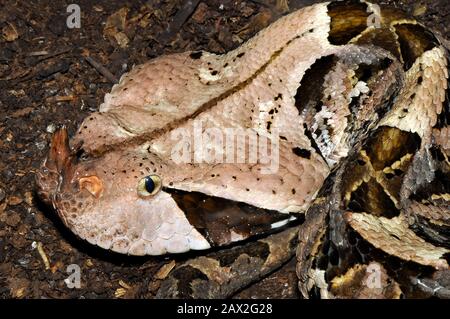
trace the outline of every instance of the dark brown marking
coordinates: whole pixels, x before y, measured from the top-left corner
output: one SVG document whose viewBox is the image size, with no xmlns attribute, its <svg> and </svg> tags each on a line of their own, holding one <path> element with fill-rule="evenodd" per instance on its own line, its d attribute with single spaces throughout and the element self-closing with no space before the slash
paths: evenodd
<svg viewBox="0 0 450 319">
<path fill-rule="evenodd" d="M 411 198 L 417 201 L 428 201 L 431 194 L 445 194 L 450 193 L 450 172 L 444 172 L 439 169 L 435 172 L 433 181 L 420 187 Z"/>
<path fill-rule="evenodd" d="M 433 34 L 420 25 L 412 24 L 400 24 L 395 26 L 395 29 L 398 36 L 398 40 L 400 44 L 401 53 L 404 61 L 405 70 L 407 70 L 413 65 L 417 58 L 421 56 L 425 52 L 432 49 L 437 46 L 439 42 Z"/>
<path fill-rule="evenodd" d="M 350 201 L 347 205 L 347 209 L 349 209 L 355 212 L 364 212 L 384 217 L 391 218 L 399 215 L 400 211 L 396 208 L 394 203 L 385 192 L 382 186 L 377 182 L 373 178 L 367 182 L 363 182 L 351 195 Z"/>
<path fill-rule="evenodd" d="M 346 0 L 344 1 L 333 1 L 328 6 L 328 14 L 331 19 L 331 28 L 328 39 L 333 45 L 340 45 L 348 43 L 348 42 L 367 28 L 367 22 L 370 14 L 367 10 L 367 4 L 354 0 Z"/>
<path fill-rule="evenodd" d="M 397 128 L 387 127 L 380 127 L 371 138 L 370 137 L 364 148 L 371 159 L 374 170 L 381 170 L 392 165 L 392 164 L 400 159 L 407 154 L 414 154 L 420 147 L 420 137 L 415 133 L 403 131 Z"/>
<path fill-rule="evenodd" d="M 448 248 L 450 249 L 450 226 L 444 224 L 440 225 L 436 224 L 425 218 L 421 216 L 415 216 L 415 222 L 411 225 L 411 229 L 419 236 L 431 243 L 438 246 Z"/>
<path fill-rule="evenodd" d="M 365 44 L 370 45 L 374 45 L 382 48 L 392 53 L 395 57 L 401 61 L 401 56 L 400 47 L 396 37 L 394 33 L 390 30 L 386 28 L 376 28 L 371 31 L 364 33 L 355 43 L 363 45 Z"/>
<path fill-rule="evenodd" d="M 300 114 L 306 109 L 308 110 L 312 108 L 316 109 L 319 103 L 320 105 L 323 94 L 324 77 L 332 70 L 336 63 L 336 59 L 334 55 L 330 55 L 317 59 L 305 73 L 301 81 L 294 98 L 295 100 L 295 104 Z"/>
</svg>

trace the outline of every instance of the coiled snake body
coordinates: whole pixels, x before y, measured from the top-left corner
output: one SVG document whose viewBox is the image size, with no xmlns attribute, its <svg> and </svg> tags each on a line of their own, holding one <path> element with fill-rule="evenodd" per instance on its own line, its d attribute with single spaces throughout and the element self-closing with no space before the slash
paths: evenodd
<svg viewBox="0 0 450 319">
<path fill-rule="evenodd" d="M 132 255 L 156 255 L 206 249 L 249 239 L 243 244 L 211 252 L 178 265 L 161 285 L 158 297 L 226 297 L 277 268 L 296 254 L 300 292 L 304 297 L 341 298 L 377 297 L 381 298 L 450 296 L 449 250 L 450 224 L 450 115 L 448 95 L 448 51 L 443 38 L 398 11 L 362 1 L 347 0 L 312 5 L 283 17 L 235 50 L 221 56 L 203 52 L 190 52 L 160 57 L 134 69 L 123 77 L 107 96 L 99 111 L 86 119 L 70 143 L 65 128 L 55 133 L 49 154 L 37 176 L 41 197 L 52 205 L 67 226 L 80 237 L 103 248 Z M 187 150 L 187 157 L 195 157 L 195 141 L 185 138 L 195 131 L 200 122 L 204 131 L 210 128 L 248 129 L 258 133 L 258 138 L 271 141 L 277 133 L 279 162 L 276 170 L 268 174 L 264 163 L 173 161 L 174 150 Z M 251 148 L 254 142 L 246 139 L 245 146 Z M 253 236 L 274 233 L 257 240 Z M 212 138 L 207 147 L 217 146 Z"/>
</svg>

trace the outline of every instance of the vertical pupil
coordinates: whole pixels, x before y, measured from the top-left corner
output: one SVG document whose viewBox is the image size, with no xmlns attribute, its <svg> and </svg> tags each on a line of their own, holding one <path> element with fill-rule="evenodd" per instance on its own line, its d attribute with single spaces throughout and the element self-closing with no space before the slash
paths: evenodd
<svg viewBox="0 0 450 319">
<path fill-rule="evenodd" d="M 155 184 L 151 177 L 147 177 L 145 180 L 145 188 L 147 192 L 152 193 L 154 191 L 155 185 Z"/>
</svg>

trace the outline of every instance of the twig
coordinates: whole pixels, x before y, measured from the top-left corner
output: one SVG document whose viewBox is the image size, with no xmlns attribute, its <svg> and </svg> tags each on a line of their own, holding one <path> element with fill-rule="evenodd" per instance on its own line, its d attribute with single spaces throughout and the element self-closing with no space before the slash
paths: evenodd
<svg viewBox="0 0 450 319">
<path fill-rule="evenodd" d="M 161 36 L 162 44 L 166 44 L 182 27 L 188 19 L 194 12 L 201 0 L 189 0 L 184 3 L 183 7 L 178 10 L 165 32 Z"/>
<path fill-rule="evenodd" d="M 43 246 L 41 242 L 38 242 L 37 244 L 37 248 L 38 252 L 42 259 L 44 263 L 45 267 L 46 270 L 50 269 L 50 263 L 48 258 L 44 251 Z"/>
<path fill-rule="evenodd" d="M 117 77 L 114 75 L 107 69 L 98 62 L 89 56 L 85 56 L 86 61 L 93 67 L 108 80 L 112 83 L 116 84 L 118 81 Z"/>
<path fill-rule="evenodd" d="M 38 63 L 39 63 L 48 59 L 64 54 L 71 51 L 73 49 L 71 48 L 67 48 L 53 53 L 50 53 L 46 55 L 41 58 L 39 58 Z"/>
</svg>

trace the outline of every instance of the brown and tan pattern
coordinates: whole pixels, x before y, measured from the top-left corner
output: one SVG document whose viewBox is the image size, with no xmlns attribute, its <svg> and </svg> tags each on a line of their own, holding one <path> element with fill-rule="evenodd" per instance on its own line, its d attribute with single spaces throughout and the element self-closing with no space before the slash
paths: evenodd
<svg viewBox="0 0 450 319">
<path fill-rule="evenodd" d="M 176 267 L 162 284 L 158 297 L 225 297 L 281 266 L 297 251 L 299 287 L 303 297 L 342 298 L 395 298 L 426 293 L 423 282 L 441 283 L 446 281 L 436 278 L 449 269 L 450 202 L 448 50 L 439 36 L 398 11 L 357 0 L 344 0 L 310 6 L 281 18 L 235 50 L 223 55 L 200 52 L 189 52 L 159 57 L 135 68 L 121 79 L 105 97 L 99 111 L 86 118 L 70 142 L 64 128 L 55 133 L 50 152 L 37 176 L 40 196 L 53 206 L 67 227 L 80 237 L 105 249 L 132 255 L 158 255 L 214 248 L 284 229 L 263 239 L 196 258 Z M 278 133 L 279 166 L 271 174 L 264 173 L 265 163 L 208 162 L 194 161 L 180 163 L 173 160 L 173 150 L 180 150 L 179 140 L 196 132 L 199 122 L 204 130 L 213 128 L 251 130 L 267 143 Z M 189 139 L 183 144 L 191 158 L 195 158 L 196 141 Z M 218 149 L 222 144 L 210 138 L 208 147 Z M 378 276 L 377 286 L 366 285 L 371 276 Z M 247 138 L 244 146 L 250 150 L 257 142 Z M 265 155 L 257 147 L 259 159 Z M 283 229 L 291 223 L 296 227 Z"/>
</svg>

